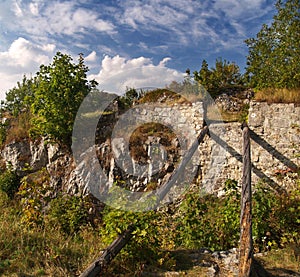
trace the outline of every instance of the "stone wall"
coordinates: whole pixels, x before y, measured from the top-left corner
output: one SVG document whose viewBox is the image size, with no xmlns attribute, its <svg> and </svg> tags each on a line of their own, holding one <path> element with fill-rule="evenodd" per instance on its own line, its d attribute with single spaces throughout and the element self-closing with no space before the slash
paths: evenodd
<svg viewBox="0 0 300 277">
<path fill-rule="evenodd" d="M 294 104 L 272 104 L 255 102 L 251 102 L 248 117 L 248 125 L 251 131 L 252 178 L 253 184 L 257 183 L 260 179 L 265 179 L 274 188 L 278 190 L 289 189 L 295 184 L 294 179 L 297 175 L 300 165 L 300 107 Z M 237 123 L 212 124 L 210 125 L 211 133 L 211 138 L 206 140 L 205 144 L 201 148 L 204 155 L 200 159 L 204 167 L 202 178 L 204 187 L 210 191 L 214 191 L 220 188 L 226 179 L 234 179 L 240 182 L 242 171 L 242 135 L 241 124 Z M 211 169 L 211 165 L 205 161 L 210 154 L 213 160 L 217 160 L 213 166 L 213 168 L 219 167 L 218 171 Z M 205 148 L 209 150 L 213 147 L 220 150 L 215 153 L 206 153 Z M 219 128 L 223 129 L 218 136 L 213 135 L 214 129 Z"/>
<path fill-rule="evenodd" d="M 96 146 L 101 165 L 108 177 L 108 185 L 115 181 L 117 176 L 122 174 L 116 157 L 111 156 L 113 148 L 121 159 L 127 155 L 126 141 L 119 135 L 118 130 L 130 135 L 137 126 L 149 122 L 156 122 L 168 126 L 179 136 L 178 141 L 172 141 L 173 148 L 180 144 L 179 152 L 165 155 L 164 150 L 157 146 L 160 141 L 150 137 L 145 145 L 147 152 L 151 154 L 145 166 L 140 167 L 145 171 L 140 178 L 134 178 L 128 181 L 130 188 L 141 191 L 147 189 L 147 184 L 156 180 L 150 176 L 158 168 L 162 168 L 166 176 L 162 174 L 156 174 L 158 185 L 165 183 L 171 175 L 171 169 L 176 168 L 177 155 L 184 156 L 203 126 L 203 108 L 202 103 L 188 104 L 158 105 L 150 104 L 138 105 L 116 119 L 119 125 L 114 125 L 113 138 L 111 142 L 107 140 Z M 262 178 L 267 180 L 275 189 L 289 188 L 294 183 L 293 180 L 300 165 L 300 107 L 293 104 L 272 104 L 251 102 L 249 113 L 249 126 L 251 130 L 251 151 L 253 166 L 253 185 Z M 200 190 L 204 192 L 222 191 L 224 183 L 227 179 L 241 180 L 242 164 L 242 132 L 240 123 L 225 123 L 213 121 L 209 123 L 210 137 L 206 136 L 193 157 L 189 168 L 182 176 L 195 177 L 194 182 L 200 184 Z M 5 162 L 10 164 L 23 176 L 25 167 L 30 167 L 30 173 L 46 167 L 52 177 L 53 188 L 57 184 L 68 192 L 75 193 L 82 191 L 88 192 L 87 179 L 93 177 L 88 170 L 87 162 L 83 160 L 81 164 L 75 164 L 71 153 L 66 153 L 56 147 L 53 153 L 51 144 L 45 145 L 43 140 L 39 142 L 26 141 L 13 143 L 4 147 L 1 152 L 2 157 Z M 128 159 L 123 163 L 134 172 L 137 172 L 138 165 L 135 161 Z M 89 167 L 99 163 L 96 157 L 95 161 L 89 162 Z M 83 156 L 85 158 L 89 156 L 88 151 L 96 152 L 90 148 Z M 164 160 L 167 156 L 171 159 L 164 164 Z M 125 179 L 128 175 L 124 174 Z"/>
<path fill-rule="evenodd" d="M 300 155 L 299 151 L 300 139 L 300 108 L 293 104 L 274 104 L 262 103 L 251 101 L 249 110 L 248 121 L 251 132 L 252 177 L 253 183 L 257 183 L 261 179 L 267 180 L 275 189 L 289 188 L 293 182 L 292 179 L 296 176 L 296 172 L 300 165 Z M 218 121 L 209 122 L 210 137 L 206 137 L 204 141 L 200 146 L 198 152 L 194 155 L 193 160 L 195 167 L 200 165 L 200 170 L 197 171 L 197 180 L 200 185 L 201 190 L 209 192 L 215 191 L 221 189 L 227 179 L 241 180 L 242 168 L 242 133 L 241 124 L 237 122 L 229 123 L 225 123 Z M 201 102 L 190 104 L 181 104 L 169 106 L 161 105 L 144 105 L 133 108 L 130 113 L 123 114 L 123 117 L 137 120 L 133 122 L 124 121 L 127 126 L 132 125 L 137 125 L 148 122 L 157 122 L 168 125 L 171 125 L 180 136 L 187 138 L 188 142 L 183 152 L 186 152 L 188 148 L 195 139 L 203 126 L 203 107 Z M 127 133 L 131 133 L 130 128 Z"/>
</svg>

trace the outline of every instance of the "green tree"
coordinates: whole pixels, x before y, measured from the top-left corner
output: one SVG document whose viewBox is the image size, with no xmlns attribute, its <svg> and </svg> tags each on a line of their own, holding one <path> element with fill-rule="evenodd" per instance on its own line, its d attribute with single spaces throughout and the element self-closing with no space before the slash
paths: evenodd
<svg viewBox="0 0 300 277">
<path fill-rule="evenodd" d="M 73 63 L 72 59 L 69 55 L 58 52 L 53 59 L 53 63 L 47 66 L 41 64 L 40 70 L 37 74 L 36 81 L 36 88 L 34 92 L 34 98 L 31 105 L 31 111 L 34 116 L 32 120 L 32 124 L 31 135 L 35 136 L 38 135 L 48 136 L 48 138 L 65 144 L 70 146 L 73 125 L 77 111 L 84 97 L 97 85 L 97 81 L 87 81 L 87 75 L 88 69 L 84 64 L 83 54 L 79 54 L 79 60 L 77 64 Z"/>
<path fill-rule="evenodd" d="M 195 71 L 194 74 L 194 79 L 200 84 L 213 96 L 215 96 L 222 92 L 225 89 L 234 87 L 239 86 L 243 84 L 243 79 L 238 65 L 233 62 L 229 62 L 222 58 L 218 58 L 215 63 L 215 67 L 208 69 L 208 64 L 204 59 L 202 62 L 201 68 L 199 72 Z"/>
<path fill-rule="evenodd" d="M 209 69 L 208 64 L 206 60 L 203 60 L 202 63 L 201 68 L 199 72 L 195 71 L 194 73 L 194 77 L 196 81 L 197 81 L 204 87 L 208 90 L 212 88 L 210 78 L 211 80 L 211 76 L 212 72 Z"/>
<path fill-rule="evenodd" d="M 16 117 L 21 113 L 27 111 L 29 111 L 30 107 L 30 104 L 33 98 L 34 89 L 35 85 L 35 79 L 31 78 L 27 78 L 24 74 L 22 82 L 18 82 L 16 86 L 8 91 L 6 94 L 6 96 L 3 109 L 6 111 L 10 112 L 14 117 Z"/>
<path fill-rule="evenodd" d="M 133 105 L 134 101 L 138 100 L 140 96 L 137 90 L 133 88 L 127 88 L 125 94 L 119 97 L 118 102 L 119 108 L 124 109 L 124 110 L 129 108 Z"/>
<path fill-rule="evenodd" d="M 259 89 L 264 88 L 300 88 L 300 66 L 299 62 L 300 58 L 300 0 L 288 0 L 284 1 L 278 0 L 276 4 L 277 13 L 273 18 L 271 26 L 264 24 L 255 38 L 250 38 L 245 41 L 249 49 L 249 54 L 247 58 L 247 65 L 246 74 L 249 80 L 251 86 Z"/>
</svg>

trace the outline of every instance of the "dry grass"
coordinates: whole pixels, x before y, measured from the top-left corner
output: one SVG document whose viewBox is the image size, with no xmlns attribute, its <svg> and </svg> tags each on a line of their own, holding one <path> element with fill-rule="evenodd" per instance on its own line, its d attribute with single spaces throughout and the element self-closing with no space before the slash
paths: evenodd
<svg viewBox="0 0 300 277">
<path fill-rule="evenodd" d="M 29 112 L 24 112 L 19 115 L 15 118 L 11 118 L 10 127 L 7 132 L 6 136 L 6 140 L 4 144 L 8 144 L 12 142 L 20 141 L 26 138 L 29 138 L 30 123 L 31 115 Z"/>
<path fill-rule="evenodd" d="M 217 105 L 210 105 L 212 106 L 208 106 L 207 113 L 207 118 L 209 121 L 224 122 L 226 123 L 231 122 L 242 122 L 245 120 L 247 120 L 248 111 L 248 107 L 246 107 L 241 110 L 236 112 L 226 111 L 218 108 Z"/>
<path fill-rule="evenodd" d="M 173 92 L 166 89 L 155 89 L 157 90 L 150 91 L 145 94 L 141 99 L 139 99 L 138 103 L 142 104 L 149 103 L 165 103 L 169 105 L 171 105 L 177 103 L 177 104 L 184 103 L 190 103 L 188 102 L 192 100 L 189 98 L 185 98 L 185 96 L 184 95 Z"/>
<path fill-rule="evenodd" d="M 300 276 L 300 256 L 296 255 L 292 245 L 287 247 L 283 249 L 275 250 L 270 251 L 259 257 L 257 257 L 257 261 L 258 260 L 262 263 L 266 270 L 275 276 Z M 299 252 L 300 249 L 299 244 L 297 247 Z"/>
<path fill-rule="evenodd" d="M 155 122 L 151 122 L 140 126 L 133 132 L 130 138 L 129 143 L 129 147 L 131 155 L 136 161 L 140 161 L 145 162 L 148 158 L 148 154 L 144 146 L 146 141 L 150 136 L 154 136 L 160 138 L 160 143 L 164 145 L 167 151 L 170 150 L 175 150 L 172 145 L 172 141 L 176 136 L 173 131 L 166 126 Z"/>
<path fill-rule="evenodd" d="M 81 271 L 88 266 L 88 262 L 96 258 L 103 246 L 99 240 L 99 233 L 91 228 L 86 227 L 75 236 L 68 236 L 64 235 L 58 230 L 46 226 L 42 227 L 35 227 L 27 228 L 20 223 L 19 208 L 16 201 L 10 201 L 3 192 L 0 191 L 0 207 L 1 211 L 0 218 L 0 276 L 76 276 Z"/>
<path fill-rule="evenodd" d="M 298 89 L 266 89 L 258 91 L 255 94 L 255 100 L 258 101 L 266 102 L 271 103 L 293 103 L 300 104 L 300 88 Z"/>
</svg>

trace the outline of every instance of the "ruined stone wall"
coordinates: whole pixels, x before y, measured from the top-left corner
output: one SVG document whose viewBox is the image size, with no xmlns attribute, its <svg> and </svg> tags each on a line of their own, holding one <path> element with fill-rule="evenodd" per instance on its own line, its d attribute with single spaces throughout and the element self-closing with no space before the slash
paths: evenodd
<svg viewBox="0 0 300 277">
<path fill-rule="evenodd" d="M 275 189 L 288 188 L 294 184 L 293 180 L 300 165 L 300 107 L 293 104 L 272 104 L 251 102 L 248 116 L 251 133 L 251 152 L 253 165 L 252 178 L 254 185 L 260 179 L 266 179 Z M 242 167 L 242 132 L 240 123 L 223 123 L 219 121 L 209 123 L 210 137 L 207 136 L 192 159 L 193 166 L 184 175 L 194 174 L 201 191 L 206 192 L 221 191 L 227 178 L 241 181 Z M 191 104 L 155 105 L 150 104 L 138 105 L 119 117 L 120 125 L 113 128 L 124 130 L 129 134 L 140 124 L 150 122 L 156 122 L 169 126 L 174 132 L 180 136 L 179 142 L 181 146 L 182 156 L 186 153 L 203 126 L 203 107 L 201 102 Z M 62 157 L 71 165 L 69 167 L 66 161 L 61 168 L 69 168 L 67 173 L 61 172 L 63 176 L 59 177 L 67 191 L 86 191 L 86 181 L 78 175 L 70 153 L 66 154 L 55 155 L 56 158 L 52 158 L 51 149 L 42 142 L 39 144 L 25 141 L 20 143 L 13 143 L 4 147 L 1 152 L 3 160 L 21 172 L 26 163 L 35 171 L 43 167 L 54 169 L 49 171 L 55 182 L 55 172 L 58 167 L 54 164 Z M 172 169 L 172 159 L 166 167 L 163 163 L 164 152 L 151 146 L 151 140 L 149 140 L 148 153 L 153 150 L 155 155 L 161 155 L 161 158 L 150 158 L 143 179 L 134 181 L 133 188 L 140 189 L 138 184 L 147 184 L 148 181 L 152 181 L 151 174 L 156 167 L 162 167 L 169 175 L 169 168 Z M 111 145 L 106 142 L 97 146 L 98 153 L 108 153 L 113 145 L 116 149 L 120 156 L 126 155 L 128 148 L 124 147 L 124 141 L 116 140 L 116 144 Z M 116 175 L 120 173 L 116 168 L 115 158 L 108 155 L 102 159 L 107 159 L 107 171 L 110 182 L 114 182 Z M 136 171 L 134 161 L 131 161 L 133 165 L 133 171 Z M 159 183 L 163 183 L 168 179 L 160 179 Z M 117 130 L 114 137 L 118 139 Z M 126 126 L 133 126 L 132 130 Z M 176 141 L 171 142 L 176 145 Z"/>
<path fill-rule="evenodd" d="M 252 177 L 253 183 L 257 183 L 261 179 L 268 181 L 274 188 L 278 189 L 290 187 L 292 183 L 292 179 L 300 165 L 300 108 L 294 104 L 274 104 L 262 103 L 251 101 L 248 118 L 248 124 L 251 130 L 251 151 L 253 167 L 252 170 Z M 195 166 L 200 165 L 197 178 L 201 189 L 210 192 L 215 191 L 223 187 L 224 183 L 227 179 L 233 179 L 240 182 L 242 171 L 242 133 L 241 124 L 237 122 L 230 123 L 216 122 L 212 121 L 209 125 L 210 137 L 206 137 L 204 141 L 199 147 L 199 151 L 193 158 L 193 162 Z M 130 116 L 139 118 L 139 123 L 152 121 L 172 125 L 180 134 L 189 139 L 189 145 L 193 142 L 203 125 L 203 107 L 201 102 L 190 104 L 181 104 L 170 106 L 145 105 L 134 108 L 134 116 Z M 128 117 L 127 113 L 124 117 Z"/>
<path fill-rule="evenodd" d="M 276 186 L 276 185 L 288 187 L 291 182 L 290 178 L 295 172 L 299 170 L 300 164 L 300 107 L 295 104 L 270 104 L 263 102 L 252 102 L 250 106 L 249 115 L 249 125 L 252 131 L 251 135 L 252 141 L 252 158 L 254 166 L 253 170 L 254 174 L 252 175 L 267 179 L 269 178 L 274 181 L 273 185 Z"/>
<path fill-rule="evenodd" d="M 248 119 L 248 125 L 251 131 L 252 180 L 255 185 L 259 180 L 264 179 L 274 188 L 278 190 L 285 189 L 289 189 L 295 185 L 294 179 L 300 166 L 300 107 L 294 104 L 273 104 L 254 102 L 250 103 Z M 210 191 L 220 188 L 226 179 L 234 179 L 240 182 L 242 171 L 242 132 L 240 123 L 226 123 L 222 124 L 210 124 L 211 138 L 206 140 L 204 145 L 201 148 L 204 155 L 200 158 L 200 162 L 204 167 L 202 178 L 204 182 L 204 186 Z M 213 165 L 207 164 L 206 157 L 210 155 L 216 161 Z M 220 128 L 222 129 L 218 136 L 213 136 L 214 130 Z M 214 147 L 216 153 L 210 152 L 206 153 L 203 151 L 211 151 Z M 213 166 L 214 170 L 209 167 Z"/>
</svg>

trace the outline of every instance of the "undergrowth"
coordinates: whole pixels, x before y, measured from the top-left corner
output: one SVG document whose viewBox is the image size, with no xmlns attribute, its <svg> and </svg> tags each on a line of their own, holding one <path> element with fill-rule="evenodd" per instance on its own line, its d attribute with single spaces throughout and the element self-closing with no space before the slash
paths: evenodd
<svg viewBox="0 0 300 277">
<path fill-rule="evenodd" d="M 29 178 L 22 182 L 19 193 L 9 198 L 5 192 L 0 191 L 0 275 L 5 276 L 12 276 L 12 274 L 42 276 L 73 276 L 81 272 L 122 232 L 127 229 L 129 225 L 134 224 L 133 238 L 114 260 L 103 276 L 113 276 L 121 273 L 125 276 L 137 276 L 146 268 L 159 268 L 163 270 L 173 270 L 178 267 L 177 261 L 172 252 L 178 249 L 197 249 L 205 247 L 214 250 L 223 250 L 238 247 L 239 233 L 240 199 L 240 189 L 236 180 L 227 180 L 225 186 L 225 194 L 221 197 L 210 195 L 199 196 L 199 193 L 190 192 L 185 195 L 179 208 L 175 204 L 156 211 L 141 212 L 137 213 L 115 209 L 106 206 L 101 213 L 101 220 L 93 221 L 89 212 L 91 208 L 89 201 L 78 196 L 58 196 L 44 200 L 43 205 L 40 205 L 43 193 L 47 193 L 39 183 L 47 182 L 47 176 L 43 176 L 42 172 L 33 184 Z M 295 245 L 299 247 L 300 234 L 299 230 L 300 222 L 300 185 L 298 180 L 298 188 L 286 195 L 280 195 L 271 190 L 266 183 L 260 183 L 255 186 L 253 196 L 253 233 L 255 252 L 268 251 Z M 38 218 L 29 214 L 39 210 Z M 30 199 L 35 206 L 27 205 Z"/>
</svg>

